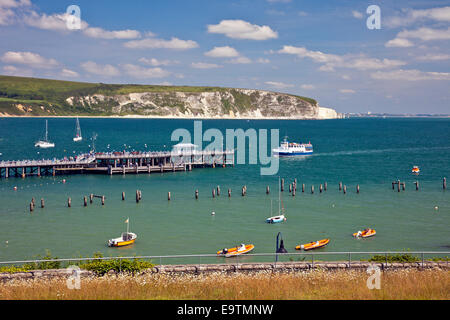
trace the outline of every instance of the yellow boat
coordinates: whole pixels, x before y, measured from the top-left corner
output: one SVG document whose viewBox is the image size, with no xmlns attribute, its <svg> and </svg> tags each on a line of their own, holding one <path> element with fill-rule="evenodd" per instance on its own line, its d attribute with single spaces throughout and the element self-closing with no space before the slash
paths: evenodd
<svg viewBox="0 0 450 320">
<path fill-rule="evenodd" d="M 127 231 L 122 233 L 120 237 L 108 240 L 108 246 L 111 247 L 120 247 L 130 245 L 134 243 L 137 237 L 136 233 L 129 232 L 129 218 L 124 222 L 127 223 Z"/>
<path fill-rule="evenodd" d="M 255 247 L 253 244 L 249 244 L 245 245 L 246 244 L 242 244 L 239 246 L 237 246 L 229 249 L 225 248 L 222 250 L 217 251 L 217 255 L 221 256 L 230 257 L 236 256 L 247 253 L 251 252 L 254 248 Z"/>
<path fill-rule="evenodd" d="M 322 240 L 310 242 L 310 243 L 299 245 L 295 247 L 296 250 L 300 250 L 302 249 L 306 251 L 323 247 L 329 243 L 330 241 L 330 239 L 322 239 Z"/>
<path fill-rule="evenodd" d="M 353 237 L 357 237 L 366 238 L 373 236 L 377 233 L 376 232 L 374 229 L 368 228 L 362 231 L 358 231 L 357 233 L 353 233 Z"/>
</svg>

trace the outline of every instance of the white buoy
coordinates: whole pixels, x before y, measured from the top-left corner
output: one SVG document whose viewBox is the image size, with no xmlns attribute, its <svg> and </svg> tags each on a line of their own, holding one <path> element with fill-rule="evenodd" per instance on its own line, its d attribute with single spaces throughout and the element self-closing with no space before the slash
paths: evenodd
<svg viewBox="0 0 450 320">
<path fill-rule="evenodd" d="M 437 205 L 436 207 L 435 205 L 434 210 L 438 210 L 439 209 Z"/>
<path fill-rule="evenodd" d="M 211 215 L 215 215 L 215 212 L 213 211 L 212 210 Z"/>
</svg>

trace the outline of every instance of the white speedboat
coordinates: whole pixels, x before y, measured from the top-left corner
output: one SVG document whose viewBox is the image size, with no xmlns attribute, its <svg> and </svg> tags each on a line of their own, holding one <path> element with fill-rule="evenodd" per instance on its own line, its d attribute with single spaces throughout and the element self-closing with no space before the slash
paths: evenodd
<svg viewBox="0 0 450 320">
<path fill-rule="evenodd" d="M 46 124 L 45 139 L 43 140 L 39 140 L 39 141 L 35 143 L 35 147 L 44 148 L 51 148 L 55 147 L 55 144 L 49 141 L 48 140 L 48 122 L 46 119 Z"/>
<path fill-rule="evenodd" d="M 313 154 L 313 147 L 311 143 L 304 143 L 288 142 L 286 137 L 281 144 L 280 147 L 273 149 L 273 153 L 276 155 L 281 156 L 292 156 L 305 155 L 309 155 Z"/>
</svg>

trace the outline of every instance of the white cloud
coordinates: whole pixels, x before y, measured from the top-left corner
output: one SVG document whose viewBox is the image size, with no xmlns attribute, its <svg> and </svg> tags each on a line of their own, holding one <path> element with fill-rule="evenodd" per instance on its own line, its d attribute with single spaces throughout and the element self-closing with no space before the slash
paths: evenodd
<svg viewBox="0 0 450 320">
<path fill-rule="evenodd" d="M 38 54 L 30 52 L 19 52 L 9 51 L 4 53 L 0 60 L 5 63 L 14 64 L 22 64 L 30 66 L 36 68 L 45 68 L 43 69 L 54 68 L 60 64 L 54 59 L 49 59 L 45 58 Z"/>
<path fill-rule="evenodd" d="M 364 16 L 363 15 L 361 12 L 354 10 L 352 12 L 352 16 L 355 18 L 359 19 L 363 19 Z"/>
<path fill-rule="evenodd" d="M 94 38 L 109 39 L 134 39 L 139 38 L 141 37 L 141 33 L 139 31 L 135 30 L 128 30 L 130 29 L 124 30 L 110 31 L 102 29 L 103 28 L 93 27 L 89 27 L 84 30 L 83 33 L 87 36 Z"/>
<path fill-rule="evenodd" d="M 82 62 L 81 65 L 82 69 L 89 73 L 108 77 L 111 76 L 116 76 L 120 75 L 120 71 L 115 67 L 111 65 L 108 64 L 104 65 L 100 65 L 92 61 Z"/>
<path fill-rule="evenodd" d="M 198 47 L 197 41 L 189 40 L 183 40 L 173 37 L 169 40 L 154 38 L 149 38 L 138 40 L 133 40 L 125 43 L 124 46 L 128 48 L 139 49 L 164 49 L 183 50 L 190 49 Z"/>
<path fill-rule="evenodd" d="M 219 58 L 224 57 L 228 58 L 237 57 L 240 55 L 238 51 L 235 49 L 229 46 L 225 46 L 221 47 L 215 47 L 211 50 L 207 52 L 204 53 L 204 55 L 210 57 L 214 57 Z"/>
<path fill-rule="evenodd" d="M 282 53 L 295 55 L 301 58 L 307 57 L 317 62 L 326 63 L 333 62 L 337 62 L 342 60 L 342 58 L 336 55 L 330 54 L 326 54 L 322 52 L 318 51 L 312 51 L 307 49 L 303 47 L 299 47 L 289 46 L 285 45 L 282 49 L 277 52 Z"/>
<path fill-rule="evenodd" d="M 352 94 L 356 93 L 356 91 L 352 89 L 341 89 L 339 90 L 341 93 L 348 94 Z"/>
<path fill-rule="evenodd" d="M 14 8 L 26 6 L 30 6 L 31 4 L 30 0 L 0 0 L 0 8 Z"/>
<path fill-rule="evenodd" d="M 8 25 L 13 23 L 15 17 L 15 13 L 10 9 L 4 9 L 0 7 L 0 25 Z"/>
<path fill-rule="evenodd" d="M 126 64 L 122 66 L 122 68 L 125 73 L 132 77 L 141 79 L 154 78 L 161 78 L 169 76 L 171 74 L 170 72 L 158 67 L 154 68 L 143 68 L 143 67 L 131 64 Z"/>
<path fill-rule="evenodd" d="M 385 20 L 384 25 L 392 28 L 410 25 L 415 23 L 418 21 L 424 21 L 429 20 L 437 22 L 450 22 L 450 6 L 445 7 L 416 10 L 410 9 L 403 10 L 403 14 L 399 16 L 387 17 Z"/>
<path fill-rule="evenodd" d="M 258 26 L 242 20 L 222 20 L 219 24 L 215 25 L 208 25 L 207 28 L 208 32 L 211 33 L 223 34 L 230 38 L 237 39 L 264 40 L 270 39 L 278 37 L 278 33 L 274 31 L 268 26 Z"/>
<path fill-rule="evenodd" d="M 303 84 L 299 87 L 305 90 L 311 90 L 315 89 L 315 86 L 311 84 Z"/>
<path fill-rule="evenodd" d="M 450 73 L 436 72 L 425 72 L 418 70 L 414 69 L 406 70 L 398 69 L 400 70 L 386 71 L 378 71 L 371 74 L 371 78 L 379 80 L 393 80 L 410 81 L 433 80 L 450 80 Z"/>
<path fill-rule="evenodd" d="M 445 54 L 435 53 L 437 54 L 431 53 L 430 53 L 420 56 L 417 57 L 417 60 L 426 61 L 437 61 L 450 60 L 450 54 Z"/>
<path fill-rule="evenodd" d="M 191 63 L 191 67 L 193 68 L 200 69 L 208 69 L 219 68 L 223 67 L 221 65 L 210 63 L 199 62 L 195 63 Z"/>
<path fill-rule="evenodd" d="M 177 62 L 179 61 L 163 60 L 159 60 L 155 58 L 149 58 L 151 59 L 145 58 L 140 58 L 138 61 L 147 65 L 154 66 L 166 66 L 179 63 Z"/>
<path fill-rule="evenodd" d="M 26 69 L 18 68 L 14 66 L 10 65 L 7 65 L 2 68 L 5 75 L 16 76 L 29 77 L 33 76 L 33 70 L 31 69 Z"/>
<path fill-rule="evenodd" d="M 227 61 L 228 63 L 237 64 L 248 64 L 252 63 L 252 60 L 244 56 L 240 56 L 240 57 L 235 58 L 228 61 Z"/>
<path fill-rule="evenodd" d="M 41 15 L 33 11 L 31 13 L 23 17 L 23 22 L 27 25 L 37 28 L 45 30 L 64 31 L 74 31 L 66 27 L 68 19 L 72 16 L 66 13 L 49 15 L 43 14 Z M 89 26 L 85 21 L 81 20 L 81 29 L 85 29 Z"/>
<path fill-rule="evenodd" d="M 402 31 L 397 34 L 397 38 L 417 38 L 424 41 L 437 40 L 449 40 L 450 38 L 450 27 L 446 29 L 434 29 L 426 27 L 424 27 L 414 30 L 406 30 Z"/>
<path fill-rule="evenodd" d="M 283 89 L 287 88 L 294 87 L 294 85 L 281 82 L 272 81 L 268 81 L 264 83 L 270 86 L 279 89 Z"/>
<path fill-rule="evenodd" d="M 266 64 L 270 63 L 270 60 L 266 58 L 258 58 L 256 61 L 257 63 Z"/>
<path fill-rule="evenodd" d="M 341 56 L 333 54 L 329 54 L 318 51 L 309 50 L 303 47 L 285 46 L 277 52 L 281 53 L 294 55 L 300 58 L 309 58 L 318 63 L 324 64 L 318 69 L 321 71 L 333 71 L 337 68 L 347 68 L 360 70 L 381 69 L 401 66 L 407 64 L 404 62 L 399 60 L 387 59 L 380 59 L 367 57 L 364 55 L 345 55 Z"/>
<path fill-rule="evenodd" d="M 78 73 L 72 70 L 64 68 L 61 72 L 61 76 L 66 77 L 72 78 L 73 77 L 78 77 L 79 75 Z"/>
<path fill-rule="evenodd" d="M 389 40 L 389 41 L 385 43 L 385 47 L 410 47 L 414 46 L 414 42 L 413 44 L 410 40 L 402 38 L 394 38 L 396 39 Z"/>
</svg>

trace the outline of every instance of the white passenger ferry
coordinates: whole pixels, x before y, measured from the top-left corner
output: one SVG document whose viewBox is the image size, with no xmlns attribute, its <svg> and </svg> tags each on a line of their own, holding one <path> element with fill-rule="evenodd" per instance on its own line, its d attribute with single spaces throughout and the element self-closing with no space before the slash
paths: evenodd
<svg viewBox="0 0 450 320">
<path fill-rule="evenodd" d="M 280 147 L 273 149 L 273 151 L 274 155 L 283 156 L 309 155 L 313 154 L 313 147 L 311 143 L 304 143 L 288 142 L 286 137 L 281 144 Z"/>
</svg>

